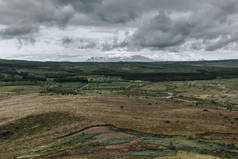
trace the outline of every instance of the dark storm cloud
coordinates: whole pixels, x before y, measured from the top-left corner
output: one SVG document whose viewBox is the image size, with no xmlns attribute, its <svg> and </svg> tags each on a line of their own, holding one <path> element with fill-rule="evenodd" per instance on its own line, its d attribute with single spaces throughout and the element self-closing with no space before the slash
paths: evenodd
<svg viewBox="0 0 238 159">
<path fill-rule="evenodd" d="M 11 27 L 9 29 L 1 32 L 0 36 L 5 39 L 19 37 L 25 39 L 22 37 L 30 37 L 31 33 L 37 31 L 29 29 L 32 25 L 50 27 L 56 27 L 65 28 L 71 25 L 89 25 L 97 27 L 98 25 L 108 27 L 116 27 L 133 28 L 137 31 L 130 37 L 124 42 L 116 43 L 111 46 L 104 45 L 105 50 L 123 47 L 138 49 L 148 48 L 154 50 L 167 49 L 173 47 L 180 47 L 193 40 L 193 45 L 189 48 L 198 49 L 205 49 L 209 51 L 216 50 L 224 47 L 233 43 L 237 43 L 238 37 L 237 31 L 238 25 L 238 4 L 237 0 L 153 0 L 38 0 L 0 0 L 0 24 Z M 86 48 L 90 47 L 95 48 L 97 44 L 87 42 Z M 72 43 L 69 39 L 61 42 L 67 44 Z M 194 41 L 202 42 L 202 44 L 194 44 Z"/>
<path fill-rule="evenodd" d="M 69 37 L 65 37 L 60 40 L 63 45 L 67 46 L 73 43 L 75 41 L 71 38 Z"/>
<path fill-rule="evenodd" d="M 0 36 L 1 34 L 3 38 L 8 39 L 12 38 L 13 37 L 21 37 L 26 35 L 30 35 L 33 34 L 38 31 L 38 28 L 34 26 L 25 25 L 27 26 L 22 25 L 24 26 L 12 27 L 10 27 L 2 30 L 1 32 L 0 30 Z"/>
<path fill-rule="evenodd" d="M 57 4 L 53 3 L 55 1 L 53 0 L 42 0 L 38 1 L 32 0 L 10 0 L 6 1 L 0 0 L 0 24 L 7 25 L 29 24 L 60 25 L 66 25 L 71 18 L 72 18 L 74 13 L 73 9 L 68 6 L 60 6 L 56 3 Z"/>
<path fill-rule="evenodd" d="M 137 48 L 141 49 L 145 48 L 158 49 L 163 49 L 171 47 L 178 47 L 194 39 L 199 41 L 203 41 L 203 45 L 198 49 L 202 49 L 202 46 L 205 46 L 206 51 L 213 51 L 217 49 L 223 48 L 231 43 L 237 42 L 238 38 L 237 29 L 238 25 L 237 23 L 238 17 L 237 2 L 228 0 L 227 3 L 223 3 L 223 1 L 217 1 L 219 2 L 209 1 L 214 3 L 204 3 L 202 8 L 199 10 L 191 10 L 187 12 L 188 16 L 181 14 L 183 12 L 178 12 L 178 10 L 174 10 L 174 13 L 168 11 L 161 11 L 147 23 L 139 27 L 131 39 L 130 43 L 132 48 Z M 228 9 L 232 6 L 232 11 Z"/>
<path fill-rule="evenodd" d="M 100 20 L 105 22 L 116 23 L 123 23 L 128 22 L 137 18 L 142 14 L 149 11 L 154 10 L 163 9 L 186 10 L 194 5 L 195 6 L 195 2 L 191 3 L 186 0 L 178 0 L 174 2 L 174 0 L 122 0 L 118 1 L 114 0 L 42 0 L 38 1 L 32 0 L 10 0 L 6 1 L 4 0 L 0 0 L 0 18 L 1 16 L 0 24 L 8 24 L 31 23 L 43 23 L 64 24 L 68 23 L 73 16 L 77 13 L 84 14 L 90 18 L 96 20 Z"/>
<path fill-rule="evenodd" d="M 93 12 L 101 5 L 103 0 L 55 0 L 55 3 L 59 3 L 61 5 L 69 5 L 73 7 L 76 11 L 88 13 Z"/>
<path fill-rule="evenodd" d="M 123 1 L 118 2 L 114 0 L 55 0 L 55 3 L 60 5 L 61 6 L 71 6 L 74 10 L 74 11 L 78 13 L 85 14 L 95 21 L 95 23 L 113 23 L 111 24 L 117 23 L 115 24 L 121 23 L 125 23 L 136 18 L 137 16 L 137 11 L 141 12 L 140 11 L 136 9 L 136 5 L 135 1 L 127 1 L 121 0 Z"/>
<path fill-rule="evenodd" d="M 95 49 L 103 51 L 110 51 L 116 49 L 123 48 L 127 47 L 128 43 L 128 42 L 123 41 L 121 42 L 120 43 L 116 37 L 111 41 L 109 41 L 101 42 L 95 39 L 83 38 L 77 38 L 65 37 L 59 40 L 59 42 L 63 45 L 68 48 L 75 48 L 84 50 L 91 49 Z"/>
<path fill-rule="evenodd" d="M 166 48 L 166 47 L 178 45 L 184 42 L 186 38 L 190 33 L 191 31 L 193 26 L 186 21 L 182 20 L 178 20 L 174 21 L 167 15 L 163 12 L 161 12 L 161 13 L 150 21 L 147 25 L 143 26 L 136 31 L 131 40 L 131 43 L 134 43 L 133 47 L 138 46 L 142 48 Z"/>
<path fill-rule="evenodd" d="M 228 45 L 229 44 L 236 43 L 238 40 L 238 36 L 236 35 L 234 36 L 233 34 L 233 37 L 229 36 L 221 37 L 220 39 L 213 43 L 209 43 L 207 44 L 206 49 L 208 51 L 214 51 L 218 49 L 223 48 L 223 47 Z"/>
<path fill-rule="evenodd" d="M 94 49 L 98 48 L 99 50 L 99 42 L 95 40 L 91 39 L 81 38 L 77 38 L 65 37 L 59 40 L 65 47 L 69 47 L 81 49 Z"/>
<path fill-rule="evenodd" d="M 79 39 L 78 42 L 78 48 L 81 49 L 94 49 L 98 47 L 98 42 L 94 40 L 90 39 Z"/>
<path fill-rule="evenodd" d="M 37 26 L 29 25 L 23 25 L 19 26 L 12 26 L 7 28 L 0 31 L 0 37 L 3 39 L 14 39 L 14 38 L 18 40 L 21 43 L 19 44 L 23 44 L 23 42 L 28 43 L 28 42 L 33 43 L 35 42 L 35 38 L 34 38 L 36 33 L 38 32 L 39 28 Z"/>
</svg>

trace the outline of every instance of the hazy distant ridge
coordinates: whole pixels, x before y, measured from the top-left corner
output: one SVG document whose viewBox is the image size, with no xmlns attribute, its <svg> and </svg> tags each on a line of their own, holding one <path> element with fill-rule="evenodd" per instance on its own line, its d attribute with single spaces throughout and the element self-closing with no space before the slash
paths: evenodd
<svg viewBox="0 0 238 159">
<path fill-rule="evenodd" d="M 127 57 L 111 57 L 113 58 L 109 57 L 92 57 L 87 60 L 87 62 L 153 62 L 153 60 L 149 58 L 139 55 L 133 55 L 135 56 Z"/>
</svg>

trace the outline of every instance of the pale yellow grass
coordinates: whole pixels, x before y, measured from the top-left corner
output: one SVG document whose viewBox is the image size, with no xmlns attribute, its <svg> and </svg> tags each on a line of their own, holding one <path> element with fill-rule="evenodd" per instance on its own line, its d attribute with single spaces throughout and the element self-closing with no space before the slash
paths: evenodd
<svg viewBox="0 0 238 159">
<path fill-rule="evenodd" d="M 182 153 L 179 153 L 175 156 L 169 156 L 157 158 L 154 159 L 221 159 L 221 158 L 208 155 L 204 155 L 192 153 L 180 152 Z"/>
</svg>

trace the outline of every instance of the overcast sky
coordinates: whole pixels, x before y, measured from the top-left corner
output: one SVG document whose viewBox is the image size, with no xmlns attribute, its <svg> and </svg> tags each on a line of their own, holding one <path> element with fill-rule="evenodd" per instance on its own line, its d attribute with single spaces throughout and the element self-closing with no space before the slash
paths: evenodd
<svg viewBox="0 0 238 159">
<path fill-rule="evenodd" d="M 75 61 L 82 61 L 94 56 L 111 57 L 142 55 L 157 60 L 199 60 L 238 59 L 238 0 L 0 0 L 0 58 L 34 60 Z"/>
</svg>

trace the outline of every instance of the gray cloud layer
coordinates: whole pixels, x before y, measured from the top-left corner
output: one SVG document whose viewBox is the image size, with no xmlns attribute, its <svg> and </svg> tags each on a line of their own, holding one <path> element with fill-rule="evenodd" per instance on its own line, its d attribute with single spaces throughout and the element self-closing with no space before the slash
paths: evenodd
<svg viewBox="0 0 238 159">
<path fill-rule="evenodd" d="M 133 28 L 137 31 L 124 41 L 119 43 L 115 42 L 110 46 L 107 44 L 103 44 L 104 51 L 116 48 L 126 48 L 130 50 L 137 49 L 142 49 L 146 48 L 154 50 L 159 50 L 179 48 L 185 45 L 190 49 L 198 50 L 203 49 L 210 51 L 217 50 L 238 42 L 238 0 L 146 0 L 38 0 L 0 0 L 0 24 L 9 27 L 0 32 L 1 39 L 9 39 L 13 38 L 25 40 L 34 40 L 34 37 L 39 30 L 40 26 L 65 28 L 68 26 L 95 26 L 112 27 Z M 88 40 L 84 45 L 79 45 L 83 48 L 98 47 L 96 43 Z M 70 37 L 67 39 L 63 39 L 62 43 L 66 46 L 74 42 L 73 41 Z"/>
<path fill-rule="evenodd" d="M 1 38 L 6 40 L 9 39 L 13 39 L 13 38 L 17 39 L 21 47 L 24 43 L 32 43 L 32 45 L 35 41 L 35 35 L 38 31 L 39 30 L 38 26 L 28 25 L 21 25 L 19 26 L 11 26 L 7 28 L 0 31 L 0 36 Z"/>
</svg>

